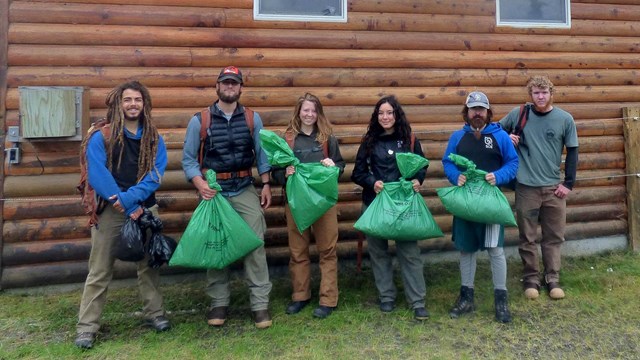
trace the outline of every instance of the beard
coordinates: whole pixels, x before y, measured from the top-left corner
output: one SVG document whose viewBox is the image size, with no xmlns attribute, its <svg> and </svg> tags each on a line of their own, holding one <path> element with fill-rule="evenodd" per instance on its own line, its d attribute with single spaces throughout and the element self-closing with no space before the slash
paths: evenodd
<svg viewBox="0 0 640 360">
<path fill-rule="evenodd" d="M 123 113 L 124 117 L 125 120 L 130 121 L 139 121 L 142 116 L 142 112 L 140 111 L 137 116 L 131 116 L 127 115 L 127 112 L 125 112 Z"/>
<path fill-rule="evenodd" d="M 242 92 L 240 89 L 237 94 L 231 95 L 226 95 L 222 90 L 218 89 L 216 90 L 219 100 L 220 100 L 225 103 L 229 103 L 230 104 L 235 102 L 238 101 Z"/>
<path fill-rule="evenodd" d="M 472 118 L 468 119 L 468 122 L 471 127 L 475 129 L 479 129 L 483 127 L 487 124 L 489 123 L 488 119 L 484 117 L 480 116 L 475 116 Z"/>
</svg>

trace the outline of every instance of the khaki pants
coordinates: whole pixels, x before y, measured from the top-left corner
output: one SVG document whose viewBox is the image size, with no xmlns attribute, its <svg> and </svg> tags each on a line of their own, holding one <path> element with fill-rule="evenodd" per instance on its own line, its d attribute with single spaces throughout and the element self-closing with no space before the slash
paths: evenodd
<svg viewBox="0 0 640 360">
<path fill-rule="evenodd" d="M 287 219 L 288 237 L 290 256 L 289 267 L 293 290 L 292 301 L 304 301 L 311 298 L 310 281 L 310 263 L 309 248 L 312 229 L 318 252 L 321 277 L 319 293 L 319 305 L 333 307 L 337 306 L 338 300 L 337 256 L 336 247 L 338 236 L 337 207 L 333 206 L 309 228 L 300 234 L 287 203 L 285 207 L 285 215 Z"/>
<path fill-rule="evenodd" d="M 269 278 L 268 268 L 264 246 L 260 246 L 242 259 L 244 266 L 245 279 L 250 291 L 250 303 L 251 311 L 268 310 L 269 296 L 272 286 Z M 260 205 L 260 199 L 254 186 L 250 185 L 236 196 L 226 198 L 234 209 L 246 222 L 260 239 L 264 239 L 266 227 L 263 211 Z M 229 283 L 230 279 L 229 268 L 219 270 L 210 268 L 207 272 L 207 285 L 205 292 L 212 298 L 211 307 L 229 306 L 231 301 Z"/>
<path fill-rule="evenodd" d="M 544 272 L 544 280 L 548 283 L 560 281 L 561 255 L 561 246 L 563 242 L 566 224 L 566 199 L 561 199 L 554 195 L 555 186 L 541 187 L 532 187 L 517 183 L 515 204 L 519 231 L 519 251 L 523 264 L 523 282 L 540 285 L 537 240 L 537 228 L 540 223 L 542 235 L 540 242 Z"/>
<path fill-rule="evenodd" d="M 120 230 L 126 219 L 126 215 L 119 212 L 110 204 L 98 218 L 98 227 L 91 227 L 91 240 L 92 244 L 89 261 L 89 272 L 85 284 L 79 312 L 79 320 L 77 324 L 77 332 L 97 332 L 100 327 L 100 320 L 106 301 L 108 286 L 113 276 L 113 267 L 115 259 L 111 254 L 113 248 L 119 238 Z M 159 289 L 159 269 L 154 269 L 148 266 L 148 253 L 143 260 L 136 263 L 137 267 L 138 284 L 140 296 L 143 302 L 143 313 L 145 317 L 151 319 L 165 314 L 163 307 L 163 299 Z M 158 206 L 156 205 L 150 208 L 153 215 L 158 216 Z"/>
</svg>

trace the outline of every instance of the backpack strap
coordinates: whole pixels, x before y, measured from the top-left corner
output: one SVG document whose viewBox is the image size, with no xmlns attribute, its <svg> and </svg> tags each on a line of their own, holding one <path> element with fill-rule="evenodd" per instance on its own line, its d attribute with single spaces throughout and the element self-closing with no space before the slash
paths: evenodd
<svg viewBox="0 0 640 360">
<path fill-rule="evenodd" d="M 245 107 L 245 120 L 250 132 L 250 134 L 253 140 L 254 124 L 254 112 L 252 109 Z"/>
<path fill-rule="evenodd" d="M 415 145 L 416 139 L 416 137 L 414 133 L 411 133 L 410 138 L 410 152 L 412 152 L 413 153 Z"/>
<path fill-rule="evenodd" d="M 211 108 L 207 107 L 197 114 L 200 118 L 201 122 L 200 133 L 200 146 L 198 158 L 198 162 L 202 168 L 204 157 L 204 147 L 205 141 L 207 134 L 207 130 L 210 126 L 211 122 L 211 116 L 210 109 Z"/>
<path fill-rule="evenodd" d="M 520 106 L 520 109 L 518 121 L 514 130 L 511 134 L 517 135 L 519 136 L 522 132 L 528 120 L 530 107 L 532 107 L 528 104 L 524 104 Z"/>
</svg>

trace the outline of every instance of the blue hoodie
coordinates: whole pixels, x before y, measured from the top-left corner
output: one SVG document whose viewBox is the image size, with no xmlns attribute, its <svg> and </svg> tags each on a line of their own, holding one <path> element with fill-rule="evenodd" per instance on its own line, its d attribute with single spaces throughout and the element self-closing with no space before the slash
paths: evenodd
<svg viewBox="0 0 640 360">
<path fill-rule="evenodd" d="M 515 178 L 519 164 L 518 156 L 514 146 L 508 134 L 496 123 L 489 123 L 481 132 L 481 140 L 475 140 L 473 129 L 466 123 L 461 130 L 455 131 L 450 138 L 442 160 L 445 174 L 450 182 L 454 185 L 457 185 L 459 175 L 467 169 L 459 169 L 452 161 L 448 159 L 449 154 L 452 153 L 463 156 L 471 160 L 476 164 L 477 168 L 489 172 L 493 172 L 496 178 L 496 186 L 501 186 L 506 184 Z"/>
<path fill-rule="evenodd" d="M 88 179 L 89 183 L 100 197 L 106 199 L 111 203 L 115 203 L 116 200 L 108 200 L 111 196 L 116 195 L 125 210 L 126 215 L 128 216 L 139 208 L 141 203 L 154 193 L 160 187 L 160 179 L 164 175 L 167 163 L 167 154 L 165 144 L 162 136 L 159 136 L 155 165 L 158 171 L 160 178 L 153 172 L 147 173 L 143 179 L 134 186 L 127 189 L 120 189 L 108 168 L 107 163 L 107 154 L 105 146 L 105 142 L 101 132 L 97 131 L 92 135 L 87 146 L 86 154 L 88 166 Z M 125 129 L 125 136 L 131 139 L 141 139 L 142 135 L 142 126 L 140 125 L 135 135 Z"/>
</svg>

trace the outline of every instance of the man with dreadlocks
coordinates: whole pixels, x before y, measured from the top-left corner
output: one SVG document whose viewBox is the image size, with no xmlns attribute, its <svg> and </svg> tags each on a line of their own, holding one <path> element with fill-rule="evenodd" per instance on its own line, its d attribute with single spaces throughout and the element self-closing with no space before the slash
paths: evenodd
<svg viewBox="0 0 640 360">
<path fill-rule="evenodd" d="M 148 89 L 136 80 L 117 86 L 106 96 L 107 116 L 102 127 L 93 126 L 83 144 L 86 148 L 85 162 L 88 184 L 94 191 L 99 205 L 91 231 L 91 251 L 89 261 L 89 273 L 86 280 L 79 312 L 75 345 L 86 350 L 92 347 L 100 326 L 99 320 L 105 305 L 108 286 L 112 278 L 115 259 L 111 252 L 119 237 L 120 230 L 127 217 L 137 220 L 143 213 L 143 207 L 148 209 L 158 217 L 158 207 L 155 196 L 167 164 L 167 155 L 164 142 L 153 123 L 151 115 L 151 99 Z M 152 327 L 157 331 L 164 331 L 170 328 L 163 306 L 163 299 L 159 291 L 159 271 L 150 267 L 147 258 L 137 262 L 138 285 L 143 304 L 143 311 L 146 325 Z"/>
</svg>

